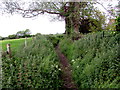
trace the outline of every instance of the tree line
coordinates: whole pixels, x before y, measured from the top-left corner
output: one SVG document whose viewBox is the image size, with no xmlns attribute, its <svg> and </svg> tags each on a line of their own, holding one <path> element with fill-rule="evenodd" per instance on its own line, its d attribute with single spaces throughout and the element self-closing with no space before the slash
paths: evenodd
<svg viewBox="0 0 120 90">
<path fill-rule="evenodd" d="M 31 31 L 28 29 L 20 31 L 19 30 L 16 34 L 8 35 L 8 37 L 4 37 L 0 36 L 0 40 L 11 39 L 15 39 L 28 37 L 32 37 L 34 35 L 31 35 Z"/>
</svg>

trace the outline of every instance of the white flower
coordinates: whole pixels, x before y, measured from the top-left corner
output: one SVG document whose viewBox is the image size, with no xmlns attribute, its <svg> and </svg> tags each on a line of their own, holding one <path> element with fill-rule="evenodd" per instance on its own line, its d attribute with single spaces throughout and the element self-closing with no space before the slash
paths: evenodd
<svg viewBox="0 0 120 90">
<path fill-rule="evenodd" d="M 76 61 L 74 60 L 73 58 L 72 62 Z"/>
<path fill-rule="evenodd" d="M 79 68 L 79 66 L 76 67 Z"/>
<path fill-rule="evenodd" d="M 58 68 L 58 65 L 56 65 L 56 68 Z"/>
<path fill-rule="evenodd" d="M 60 67 L 58 70 L 61 71 Z"/>
</svg>

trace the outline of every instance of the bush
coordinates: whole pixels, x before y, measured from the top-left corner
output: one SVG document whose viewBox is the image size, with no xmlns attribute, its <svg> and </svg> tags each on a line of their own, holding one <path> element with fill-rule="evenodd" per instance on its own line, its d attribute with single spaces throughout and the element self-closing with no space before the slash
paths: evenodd
<svg viewBox="0 0 120 90">
<path fill-rule="evenodd" d="M 37 36 L 35 39 L 35 40 L 29 42 L 27 47 L 22 47 L 19 52 L 18 51 L 14 57 L 10 59 L 6 58 L 3 61 L 3 78 L 2 83 L 3 88 L 23 88 L 21 89 L 28 88 L 39 88 L 44 89 L 42 88 L 49 89 L 59 89 L 57 88 L 61 87 L 61 80 L 59 78 L 60 72 L 58 58 L 54 50 L 53 46 L 45 37 L 41 36 Z"/>
<path fill-rule="evenodd" d="M 44 36 L 52 43 L 54 47 L 56 47 L 60 41 L 61 40 L 62 40 L 64 35 L 63 34 L 59 34 L 51 35 L 53 34 L 49 35 Z"/>
<path fill-rule="evenodd" d="M 81 38 L 81 39 L 70 44 L 70 42 L 68 45 L 68 40 L 66 39 L 60 42 L 60 46 L 61 50 L 68 58 L 72 66 L 73 76 L 75 81 L 80 89 L 81 88 L 120 88 L 120 72 L 119 68 L 120 64 L 120 54 L 119 50 L 120 46 L 120 33 L 115 31 L 102 31 L 104 32 L 100 32 L 88 34 L 83 37 L 85 38 Z"/>
</svg>

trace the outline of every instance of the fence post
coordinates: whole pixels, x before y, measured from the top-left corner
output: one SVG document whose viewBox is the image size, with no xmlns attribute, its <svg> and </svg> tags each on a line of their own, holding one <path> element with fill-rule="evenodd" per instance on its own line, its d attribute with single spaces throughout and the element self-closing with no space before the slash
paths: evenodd
<svg viewBox="0 0 120 90">
<path fill-rule="evenodd" d="M 27 47 L 27 37 L 25 37 L 25 47 Z"/>
<path fill-rule="evenodd" d="M 10 44 L 7 44 L 7 53 L 11 59 L 11 48 Z"/>
<path fill-rule="evenodd" d="M 0 90 L 2 90 L 2 54 L 1 56 L 2 52 L 2 42 L 0 42 Z"/>
</svg>

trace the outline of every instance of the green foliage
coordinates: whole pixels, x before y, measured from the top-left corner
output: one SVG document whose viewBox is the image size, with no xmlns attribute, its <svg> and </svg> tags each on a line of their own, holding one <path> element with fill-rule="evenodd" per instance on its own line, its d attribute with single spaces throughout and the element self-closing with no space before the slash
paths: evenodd
<svg viewBox="0 0 120 90">
<path fill-rule="evenodd" d="M 71 58 L 72 52 L 72 45 L 73 41 L 69 38 L 65 37 L 67 38 L 65 38 L 59 43 L 61 51 L 65 54 L 64 55 L 68 57 L 69 58 Z"/>
<path fill-rule="evenodd" d="M 9 35 L 8 38 L 9 39 L 15 39 L 16 37 L 16 35 L 14 33 L 13 35 Z"/>
<path fill-rule="evenodd" d="M 44 89 L 42 88 L 49 89 L 55 89 L 55 90 L 61 87 L 61 80 L 59 78 L 60 72 L 58 58 L 54 50 L 53 45 L 43 36 L 42 35 L 35 37 L 34 40 L 33 40 L 29 42 L 27 47 L 22 47 L 16 54 L 13 58 L 9 59 L 3 59 L 3 81 L 2 79 L 3 88 L 35 88 Z"/>
<path fill-rule="evenodd" d="M 65 39 L 60 42 L 60 46 L 61 50 L 68 58 L 72 66 L 73 75 L 74 79 L 77 84 L 79 88 L 120 88 L 120 75 L 119 71 L 120 73 L 119 67 L 120 69 L 120 50 L 119 52 L 120 44 L 120 33 L 115 31 L 103 31 L 101 32 L 93 33 L 85 35 L 84 37 L 77 41 L 72 42 L 74 43 L 68 42 L 71 40 Z"/>
<path fill-rule="evenodd" d="M 28 29 L 27 28 L 24 32 L 25 37 L 26 36 L 31 34 L 31 31 Z"/>
<path fill-rule="evenodd" d="M 96 32 L 102 30 L 103 30 L 103 29 L 105 26 L 105 15 L 103 13 L 96 9 L 94 12 L 96 16 L 94 18 L 91 14 L 91 18 L 88 14 L 88 17 L 84 19 L 80 20 L 80 25 L 79 32 L 83 33 Z"/>
<path fill-rule="evenodd" d="M 116 31 L 120 31 L 120 15 L 119 15 L 116 20 Z"/>
<path fill-rule="evenodd" d="M 60 41 L 61 40 L 65 37 L 64 36 L 63 34 L 56 34 L 54 35 L 45 35 L 46 38 L 52 43 L 54 47 L 56 47 Z"/>
<path fill-rule="evenodd" d="M 29 29 L 25 29 L 27 30 L 19 31 L 16 33 L 16 37 L 23 38 L 27 37 L 31 37 L 30 33 L 31 35 L 31 33 Z"/>
</svg>

